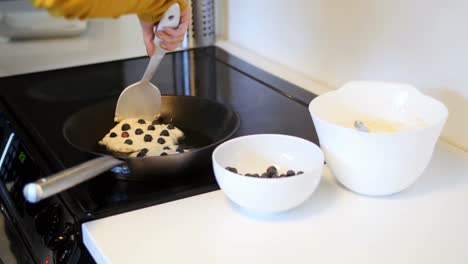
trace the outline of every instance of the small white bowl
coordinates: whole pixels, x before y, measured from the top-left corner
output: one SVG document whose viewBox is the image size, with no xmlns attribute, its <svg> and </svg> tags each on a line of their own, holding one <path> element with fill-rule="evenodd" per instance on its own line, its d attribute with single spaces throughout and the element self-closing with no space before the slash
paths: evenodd
<svg viewBox="0 0 468 264">
<path fill-rule="evenodd" d="M 251 211 L 262 213 L 275 213 L 289 210 L 303 203 L 314 192 L 320 181 L 324 162 L 324 156 L 320 148 L 310 141 L 291 136 L 274 134 L 258 134 L 235 138 L 220 145 L 214 150 L 212 157 L 214 172 L 219 186 L 229 199 L 240 206 Z M 260 178 L 241 175 L 228 171 L 225 167 L 234 167 L 241 173 L 262 174 L 268 167 L 274 165 L 280 174 L 290 170 L 303 172 L 303 174 L 286 177 L 274 178 Z"/>
<path fill-rule="evenodd" d="M 328 166 L 338 181 L 348 188 L 358 193 L 369 195 L 390 195 L 401 191 L 407 188 L 415 182 L 423 172 L 431 159 L 434 148 L 448 116 L 448 109 L 440 102 L 423 94 L 411 85 L 396 83 L 374 82 L 351 82 L 339 89 L 319 96 L 311 101 L 309 108 L 319 139 L 321 148 L 324 152 Z M 356 130 L 353 126 L 355 119 L 374 125 L 375 130 L 368 133 Z M 394 129 L 389 127 L 380 132 L 375 121 L 385 124 L 398 124 Z"/>
</svg>

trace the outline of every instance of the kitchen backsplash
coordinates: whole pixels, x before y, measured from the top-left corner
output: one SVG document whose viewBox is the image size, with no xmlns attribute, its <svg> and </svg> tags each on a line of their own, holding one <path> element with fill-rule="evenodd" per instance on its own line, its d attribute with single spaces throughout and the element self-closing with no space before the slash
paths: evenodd
<svg viewBox="0 0 468 264">
<path fill-rule="evenodd" d="M 450 110 L 450 116 L 443 133 L 443 138 L 468 152 L 468 75 L 466 71 L 468 67 L 468 37 L 466 33 L 468 1 L 460 0 L 402 0 L 386 1 L 364 0 L 272 0 L 261 0 L 251 1 L 245 0 L 227 1 L 217 0 L 219 35 L 234 44 L 304 75 L 327 84 L 331 87 L 338 87 L 350 80 L 371 80 L 394 81 L 411 83 L 426 93 L 444 102 Z"/>
</svg>

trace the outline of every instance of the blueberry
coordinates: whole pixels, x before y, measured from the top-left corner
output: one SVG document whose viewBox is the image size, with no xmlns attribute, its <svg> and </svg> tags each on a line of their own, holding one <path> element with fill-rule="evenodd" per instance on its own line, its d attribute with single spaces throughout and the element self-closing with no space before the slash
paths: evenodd
<svg viewBox="0 0 468 264">
<path fill-rule="evenodd" d="M 140 151 L 137 155 L 137 157 L 145 157 L 148 152 L 148 149 L 144 148 L 141 150 Z"/>
<path fill-rule="evenodd" d="M 176 150 L 176 152 L 180 153 L 184 153 L 185 152 L 183 148 L 179 146 Z"/>
<path fill-rule="evenodd" d="M 256 173 L 251 176 L 255 177 L 259 177 L 261 176 L 257 173 Z"/>
<path fill-rule="evenodd" d="M 144 133 L 145 132 L 141 129 L 139 128 L 135 130 L 135 134 L 138 135 L 140 135 Z"/>
<path fill-rule="evenodd" d="M 153 130 L 154 131 L 155 130 L 155 126 L 153 125 L 149 125 L 147 128 L 147 130 Z"/>
<path fill-rule="evenodd" d="M 162 149 L 165 150 L 170 150 L 170 147 L 168 146 L 166 146 Z"/>
<path fill-rule="evenodd" d="M 266 173 L 268 177 L 269 175 L 269 178 L 274 177 L 272 176 L 277 175 L 278 172 L 275 166 L 270 166 L 269 168 L 268 166 Z"/>
<path fill-rule="evenodd" d="M 144 141 L 146 142 L 150 142 L 154 139 L 153 138 L 151 135 L 147 134 L 144 136 Z"/>
<path fill-rule="evenodd" d="M 118 137 L 117 136 L 117 134 L 113 132 L 110 134 L 111 139 L 112 138 Z"/>
<path fill-rule="evenodd" d="M 160 144 L 165 144 L 166 142 L 163 138 L 159 137 L 161 138 L 158 138 L 157 142 Z"/>
<path fill-rule="evenodd" d="M 127 132 L 122 132 L 121 137 L 123 138 L 125 138 L 129 137 L 129 133 Z"/>
<path fill-rule="evenodd" d="M 138 119 L 138 124 L 142 124 L 142 125 L 146 124 L 146 121 L 142 119 Z"/>
<path fill-rule="evenodd" d="M 286 174 L 282 174 L 278 177 L 286 177 Z"/>
<path fill-rule="evenodd" d="M 130 145 L 134 144 L 132 143 L 134 142 L 130 139 L 127 139 L 127 141 L 126 139 L 124 143 Z"/>
<path fill-rule="evenodd" d="M 288 170 L 286 174 L 288 176 L 294 176 L 295 174 L 296 173 L 292 170 Z"/>
<path fill-rule="evenodd" d="M 253 174 L 248 173 L 246 174 L 244 175 L 246 176 L 253 177 Z"/>
<path fill-rule="evenodd" d="M 123 124 L 121 128 L 122 131 L 126 131 L 131 129 L 130 125 L 128 124 Z"/>
<path fill-rule="evenodd" d="M 170 125 L 167 125 L 167 127 L 170 131 L 171 130 L 175 128 L 172 124 L 168 124 Z"/>
<path fill-rule="evenodd" d="M 165 152 L 163 152 L 159 155 L 162 156 L 166 156 L 169 155 Z"/>
<path fill-rule="evenodd" d="M 156 119 L 152 121 L 152 125 L 159 125 L 161 122 L 159 118 L 157 119 Z"/>
<path fill-rule="evenodd" d="M 226 167 L 226 170 L 230 171 L 234 173 L 238 173 L 237 169 L 233 167 Z"/>
<path fill-rule="evenodd" d="M 260 177 L 263 178 L 267 178 L 267 174 L 265 173 L 263 173 L 263 175 L 262 173 Z"/>
<path fill-rule="evenodd" d="M 160 136 L 164 136 L 168 137 L 170 135 L 168 130 L 163 130 L 162 132 L 161 130 Z"/>
<path fill-rule="evenodd" d="M 143 148 L 143 150 L 142 148 L 140 152 L 144 152 L 145 154 L 148 153 L 149 150 L 147 148 Z"/>
<path fill-rule="evenodd" d="M 298 170 L 297 175 L 303 174 L 305 172 L 301 171 L 299 171 Z"/>
</svg>

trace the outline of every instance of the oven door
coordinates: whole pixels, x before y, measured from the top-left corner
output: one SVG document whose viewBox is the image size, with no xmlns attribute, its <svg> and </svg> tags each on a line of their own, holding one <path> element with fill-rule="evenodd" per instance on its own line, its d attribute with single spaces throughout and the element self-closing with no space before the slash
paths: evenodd
<svg viewBox="0 0 468 264">
<path fill-rule="evenodd" d="M 33 259 L 30 253 L 27 249 L 24 242 L 19 233 L 14 226 L 4 206 L 3 201 L 0 201 L 0 259 L 0 263 L 22 263 L 34 263 Z"/>
</svg>

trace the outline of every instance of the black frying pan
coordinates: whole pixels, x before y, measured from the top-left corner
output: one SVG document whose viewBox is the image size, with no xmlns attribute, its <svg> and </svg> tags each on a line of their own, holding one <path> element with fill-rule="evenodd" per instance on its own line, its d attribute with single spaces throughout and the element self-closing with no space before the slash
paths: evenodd
<svg viewBox="0 0 468 264">
<path fill-rule="evenodd" d="M 161 115 L 164 123 L 171 123 L 182 130 L 185 134 L 184 145 L 195 149 L 189 152 L 166 156 L 153 156 L 141 158 L 134 158 L 109 152 L 97 142 L 115 126 L 114 118 L 116 99 L 110 99 L 88 107 L 74 114 L 65 122 L 63 132 L 65 137 L 69 143 L 80 150 L 99 157 L 82 164 L 37 181 L 26 185 L 24 189 L 25 198 L 31 202 L 36 202 L 96 176 L 112 168 L 119 166 L 120 173 L 115 174 L 118 178 L 128 180 L 151 181 L 164 179 L 170 177 L 177 177 L 195 170 L 199 167 L 207 166 L 211 161 L 211 154 L 215 147 L 233 135 L 239 127 L 240 121 L 238 114 L 228 107 L 217 102 L 198 97 L 186 96 L 163 96 Z"/>
</svg>

